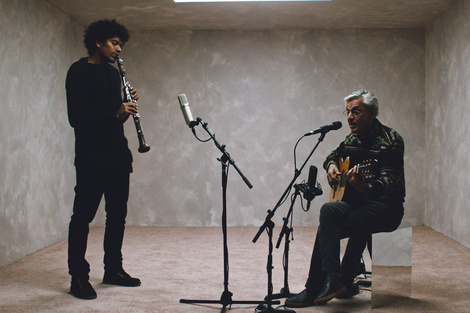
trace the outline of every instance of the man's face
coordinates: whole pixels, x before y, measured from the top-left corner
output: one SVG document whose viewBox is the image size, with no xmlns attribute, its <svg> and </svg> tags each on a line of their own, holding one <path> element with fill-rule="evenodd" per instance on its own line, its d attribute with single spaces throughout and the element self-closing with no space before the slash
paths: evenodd
<svg viewBox="0 0 470 313">
<path fill-rule="evenodd" d="M 371 131 L 372 127 L 375 117 L 375 110 L 367 110 L 365 105 L 363 103 L 362 99 L 356 99 L 350 101 L 346 103 L 346 108 L 345 112 L 347 116 L 347 120 L 352 133 L 357 133 L 359 137 L 364 137 Z"/>
<path fill-rule="evenodd" d="M 103 42 L 97 42 L 96 44 L 98 48 L 98 52 L 102 60 L 106 60 L 105 61 L 110 63 L 114 63 L 117 57 L 121 51 L 122 45 L 122 43 L 119 37 L 115 36 L 106 40 Z"/>
</svg>

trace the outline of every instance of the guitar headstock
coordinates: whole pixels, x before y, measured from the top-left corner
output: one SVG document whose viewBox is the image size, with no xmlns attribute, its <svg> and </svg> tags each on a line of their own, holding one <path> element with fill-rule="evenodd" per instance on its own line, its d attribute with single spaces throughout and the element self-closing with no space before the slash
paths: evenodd
<svg viewBox="0 0 470 313">
<path fill-rule="evenodd" d="M 365 161 L 360 164 L 356 165 L 356 170 L 358 174 L 360 174 L 366 178 L 369 178 L 374 176 L 378 169 L 378 161 L 375 159 L 371 159 Z"/>
</svg>

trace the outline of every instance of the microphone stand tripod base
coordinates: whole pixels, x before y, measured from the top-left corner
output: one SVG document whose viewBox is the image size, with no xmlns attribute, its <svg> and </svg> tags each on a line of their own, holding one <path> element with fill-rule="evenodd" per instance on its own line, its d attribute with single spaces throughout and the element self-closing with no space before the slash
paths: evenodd
<svg viewBox="0 0 470 313">
<path fill-rule="evenodd" d="M 268 313 L 272 312 L 276 313 L 277 312 L 292 313 L 296 313 L 295 311 L 285 308 L 279 308 L 267 307 L 263 304 L 259 304 L 255 311 L 257 313 Z"/>
<path fill-rule="evenodd" d="M 273 294 L 271 298 L 274 299 L 288 298 L 294 295 L 296 295 L 292 293 L 291 294 L 289 290 L 285 290 L 283 287 L 280 291 L 280 293 L 274 294 Z"/>
</svg>

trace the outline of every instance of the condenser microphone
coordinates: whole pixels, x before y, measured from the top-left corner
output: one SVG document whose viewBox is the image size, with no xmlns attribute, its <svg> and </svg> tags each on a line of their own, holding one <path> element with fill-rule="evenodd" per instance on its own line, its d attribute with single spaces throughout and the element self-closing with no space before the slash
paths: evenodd
<svg viewBox="0 0 470 313">
<path fill-rule="evenodd" d="M 186 123 L 190 128 L 194 127 L 197 123 L 194 119 L 192 114 L 191 111 L 187 98 L 185 94 L 181 94 L 178 96 L 179 104 L 180 102 L 180 107 L 182 111 Z"/>
<path fill-rule="evenodd" d="M 310 208 L 311 202 L 315 196 L 315 192 L 317 176 L 317 167 L 313 165 L 310 166 L 310 167 L 307 185 L 308 185 L 308 191 L 304 193 L 304 197 L 307 201 L 307 212 Z"/>
<path fill-rule="evenodd" d="M 334 122 L 330 123 L 332 124 L 325 125 L 317 129 L 308 132 L 303 136 L 308 136 L 313 135 L 319 133 L 325 134 L 330 131 L 332 130 L 336 130 L 342 127 L 342 123 L 340 121 L 336 121 Z"/>
</svg>

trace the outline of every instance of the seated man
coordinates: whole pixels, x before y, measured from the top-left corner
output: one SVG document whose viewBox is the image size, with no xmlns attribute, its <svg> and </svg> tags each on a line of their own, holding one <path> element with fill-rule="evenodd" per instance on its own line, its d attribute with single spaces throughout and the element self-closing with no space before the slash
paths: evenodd
<svg viewBox="0 0 470 313">
<path fill-rule="evenodd" d="M 345 98 L 346 109 L 345 113 L 351 132 L 339 146 L 327 158 L 323 165 L 327 173 L 328 182 L 335 192 L 344 191 L 340 199 L 332 199 L 323 205 L 320 211 L 320 221 L 314 246 L 306 288 L 302 292 L 287 299 L 285 305 L 289 307 L 304 307 L 325 304 L 333 298 L 344 298 L 351 297 L 359 293 L 358 285 L 354 284 L 355 272 L 370 234 L 381 232 L 390 232 L 396 230 L 400 224 L 404 213 L 405 184 L 404 171 L 404 140 L 395 130 L 381 124 L 377 118 L 378 112 L 378 100 L 374 94 L 364 89 L 353 93 Z M 363 164 L 377 164 L 372 176 L 364 177 L 361 171 Z M 340 265 L 340 242 L 341 238 L 349 238 L 345 254 Z M 341 172 L 344 160 L 349 160 L 348 170 Z"/>
</svg>

